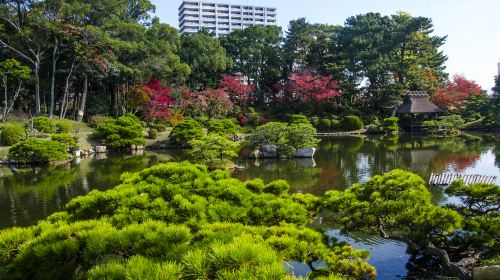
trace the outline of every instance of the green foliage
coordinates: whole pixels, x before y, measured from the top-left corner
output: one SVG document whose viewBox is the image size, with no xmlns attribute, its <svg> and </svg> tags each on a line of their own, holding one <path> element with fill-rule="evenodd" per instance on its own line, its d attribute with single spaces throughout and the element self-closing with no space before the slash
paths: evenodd
<svg viewBox="0 0 500 280">
<path fill-rule="evenodd" d="M 439 236 L 441 234 L 445 236 L 452 233 L 454 229 L 459 228 L 462 219 L 459 214 L 454 211 L 440 208 L 431 204 L 431 193 L 427 190 L 424 180 L 416 174 L 402 170 L 394 170 L 382 175 L 375 176 L 363 184 L 355 184 L 344 191 L 330 191 L 326 193 L 325 206 L 338 215 L 340 224 L 347 230 L 360 230 L 372 233 L 377 233 L 384 237 L 403 235 L 410 236 L 416 240 L 427 238 L 431 240 L 431 235 Z M 432 232 L 427 230 L 433 228 Z"/>
<path fill-rule="evenodd" d="M 221 120 L 215 119 L 213 119 L 208 121 L 207 127 L 208 129 L 208 133 L 213 133 L 226 136 L 232 136 L 236 134 L 237 134 L 240 129 L 240 127 L 236 122 L 235 120 L 231 119 L 225 119 Z"/>
<path fill-rule="evenodd" d="M 201 139 L 204 137 L 204 133 L 202 127 L 198 122 L 191 118 L 185 118 L 181 123 L 174 127 L 171 133 L 170 133 L 168 142 L 170 146 L 174 147 L 185 148 L 189 147 L 189 142 L 193 140 Z"/>
<path fill-rule="evenodd" d="M 148 130 L 148 135 L 150 139 L 156 139 L 158 136 L 158 130 L 157 130 L 153 128 L 152 128 Z"/>
<path fill-rule="evenodd" d="M 458 115 L 451 115 L 449 116 L 442 116 L 437 120 L 427 121 L 423 122 L 422 126 L 428 133 L 437 134 L 455 134 L 459 133 L 460 129 L 466 122 Z"/>
<path fill-rule="evenodd" d="M 281 181 L 266 184 L 255 182 L 258 187 L 249 188 L 252 182 L 245 183 L 230 177 L 229 173 L 220 171 L 209 173 L 205 166 L 183 162 L 162 164 L 133 174 L 123 174 L 121 185 L 104 192 L 94 190 L 87 195 L 76 198 L 66 205 L 65 211 L 53 214 L 48 219 L 28 228 L 14 228 L 0 231 L 0 278 L 24 279 L 29 276 L 38 279 L 62 279 L 75 274 L 87 279 L 296 279 L 286 273 L 283 262 L 294 261 L 311 264 L 325 258 L 332 267 L 321 268 L 325 278 L 331 275 L 358 276 L 362 278 L 374 278 L 374 268 L 361 261 L 367 258 L 366 252 L 353 250 L 347 246 L 329 242 L 322 233 L 307 227 L 317 213 L 308 211 L 319 201 L 312 195 L 289 195 L 287 182 Z"/>
<path fill-rule="evenodd" d="M 33 138 L 29 139 L 16 144 L 9 149 L 8 158 L 22 164 L 40 164 L 62 160 L 68 158 L 67 149 L 65 145 L 56 141 Z"/>
<path fill-rule="evenodd" d="M 340 124 L 340 128 L 345 131 L 354 131 L 358 130 L 363 129 L 364 125 L 362 121 L 359 117 L 355 116 L 347 116 L 343 118 Z"/>
<path fill-rule="evenodd" d="M 66 134 L 69 133 L 71 127 L 70 124 L 62 121 L 60 121 L 55 123 L 56 130 L 58 133 L 62 133 Z"/>
<path fill-rule="evenodd" d="M 190 153 L 193 158 L 206 162 L 210 160 L 223 160 L 229 158 L 237 157 L 236 149 L 238 148 L 239 144 L 227 139 L 227 137 L 219 134 L 213 133 L 209 133 L 207 136 L 200 139 L 194 139 L 188 142 L 191 148 Z"/>
<path fill-rule="evenodd" d="M 25 140 L 27 136 L 25 127 L 13 125 L 9 125 L 4 127 L 3 127 L 1 131 L 1 140 L 2 144 L 7 146 L 11 146 L 21 141 Z"/>
<path fill-rule="evenodd" d="M 101 139 L 104 139 L 106 144 L 109 148 L 116 149 L 121 149 L 130 147 L 132 145 L 145 145 L 145 141 L 142 132 L 143 128 L 138 118 L 131 114 L 127 114 L 129 115 L 122 116 L 117 119 L 110 119 L 105 123 L 100 125 L 94 132 L 94 136 Z"/>
<path fill-rule="evenodd" d="M 397 133 L 399 130 L 399 125 L 398 127 L 399 119 L 398 117 L 390 117 L 384 119 L 383 122 L 382 126 L 384 130 L 388 133 Z"/>
<path fill-rule="evenodd" d="M 109 121 L 109 120 L 113 118 L 103 116 L 99 116 L 95 115 L 96 116 L 91 116 L 88 121 L 88 126 L 95 129 Z"/>
<path fill-rule="evenodd" d="M 150 126 L 151 129 L 155 129 L 159 132 L 164 132 L 168 129 L 167 128 L 165 125 L 161 124 L 154 124 Z"/>
<path fill-rule="evenodd" d="M 469 246 L 473 248 L 466 248 L 472 250 L 475 248 L 482 248 L 485 244 L 493 252 L 498 252 L 500 249 L 500 243 L 498 239 L 500 235 L 500 210 L 498 206 L 500 205 L 500 187 L 492 184 L 478 183 L 466 186 L 462 180 L 457 180 L 450 185 L 446 190 L 446 194 L 460 198 L 461 203 L 446 205 L 450 208 L 461 214 L 464 219 L 463 233 L 454 237 L 453 243 L 459 246 Z"/>
<path fill-rule="evenodd" d="M 292 125 L 295 124 L 307 124 L 311 125 L 311 124 L 305 115 L 301 114 L 291 114 L 293 115 L 289 115 L 289 121 L 288 123 Z"/>
<path fill-rule="evenodd" d="M 265 125 L 257 127 L 247 138 L 248 141 L 257 147 L 261 147 L 263 145 L 277 145 L 278 153 L 283 156 L 291 156 L 296 151 L 305 147 L 314 147 L 319 142 L 316 138 L 316 129 L 309 124 L 304 124 L 288 125 L 285 123 L 275 122 L 271 122 Z"/>
<path fill-rule="evenodd" d="M 188 64 L 192 71 L 189 81 L 192 89 L 198 89 L 215 88 L 220 79 L 222 74 L 228 70 L 232 63 L 231 59 L 226 55 L 226 51 L 221 45 L 219 41 L 206 32 L 202 31 L 194 34 L 186 33 L 181 37 L 181 43 L 180 56 L 183 62 Z"/>
<path fill-rule="evenodd" d="M 321 119 L 319 123 L 319 129 L 323 132 L 327 132 L 331 131 L 331 120 L 329 119 Z"/>
<path fill-rule="evenodd" d="M 33 128 L 40 132 L 47 133 L 51 134 L 56 132 L 56 126 L 54 122 L 50 119 L 49 118 L 44 116 L 39 116 L 41 117 L 36 117 L 32 119 L 33 124 Z"/>
<path fill-rule="evenodd" d="M 371 125 L 366 126 L 367 133 L 372 134 L 377 134 L 385 132 L 383 131 L 385 130 L 381 127 L 374 124 L 369 124 Z"/>
<path fill-rule="evenodd" d="M 51 140 L 57 142 L 61 143 L 65 145 L 67 149 L 71 151 L 78 150 L 78 141 L 77 137 L 73 137 L 67 134 L 63 134 L 65 133 L 61 134 L 55 134 L 51 136 Z"/>
</svg>

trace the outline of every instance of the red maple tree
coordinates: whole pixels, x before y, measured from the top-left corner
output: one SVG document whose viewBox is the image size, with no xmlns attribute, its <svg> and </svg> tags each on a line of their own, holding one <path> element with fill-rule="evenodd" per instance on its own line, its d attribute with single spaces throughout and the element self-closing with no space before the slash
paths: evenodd
<svg viewBox="0 0 500 280">
<path fill-rule="evenodd" d="M 274 88 L 275 89 L 274 102 L 284 104 L 293 102 L 314 104 L 323 101 L 332 99 L 341 95 L 338 82 L 327 76 L 315 75 L 309 72 L 293 73 L 288 77 L 288 81 L 276 84 Z"/>
<path fill-rule="evenodd" d="M 452 81 L 445 87 L 438 87 L 432 97 L 432 101 L 437 105 L 443 108 L 448 109 L 461 109 L 463 103 L 469 96 L 473 95 L 477 95 L 481 94 L 482 88 L 475 82 L 467 79 L 461 75 L 454 75 Z"/>
<path fill-rule="evenodd" d="M 170 95 L 170 90 L 162 85 L 159 80 L 155 79 L 143 85 L 142 84 L 142 89 L 148 93 L 149 97 L 149 101 L 145 102 L 142 108 L 146 115 L 150 119 L 165 119 L 169 117 L 171 107 L 177 103 Z"/>
<path fill-rule="evenodd" d="M 253 98 L 253 93 L 255 88 L 255 84 L 248 85 L 242 82 L 243 81 L 241 73 L 233 76 L 226 74 L 225 73 L 219 83 L 219 89 L 223 90 L 229 95 L 230 99 L 234 104 L 242 107 L 246 107 L 250 105 L 253 101 L 254 97 Z"/>
</svg>

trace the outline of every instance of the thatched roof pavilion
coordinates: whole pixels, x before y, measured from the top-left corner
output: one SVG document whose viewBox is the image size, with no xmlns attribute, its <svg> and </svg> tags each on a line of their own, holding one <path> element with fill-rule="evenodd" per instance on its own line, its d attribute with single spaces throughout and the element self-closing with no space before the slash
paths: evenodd
<svg viewBox="0 0 500 280">
<path fill-rule="evenodd" d="M 403 103 L 399 106 L 396 112 L 397 115 L 406 114 L 441 114 L 445 111 L 433 103 L 429 100 L 430 96 L 426 92 L 422 91 L 409 91 L 403 99 Z"/>
<path fill-rule="evenodd" d="M 398 107 L 396 111 L 396 115 L 400 118 L 400 126 L 406 130 L 410 130 L 411 131 L 420 129 L 423 121 L 431 119 L 436 117 L 446 112 L 429 100 L 430 96 L 427 92 L 421 91 L 409 91 L 403 99 L 403 103 Z"/>
</svg>

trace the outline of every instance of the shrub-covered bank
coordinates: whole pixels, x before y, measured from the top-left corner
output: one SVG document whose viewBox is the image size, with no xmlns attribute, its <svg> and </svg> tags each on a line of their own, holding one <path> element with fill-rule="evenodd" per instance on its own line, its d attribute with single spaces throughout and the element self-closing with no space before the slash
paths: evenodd
<svg viewBox="0 0 500 280">
<path fill-rule="evenodd" d="M 320 211 L 327 209 L 336 217 L 336 225 L 344 230 L 357 230 L 406 241 L 412 249 L 411 254 L 417 258 L 436 255 L 436 251 L 449 257 L 449 263 L 441 263 L 439 258 L 432 258 L 424 265 L 428 272 L 424 277 L 429 278 L 439 275 L 456 275 L 456 267 L 466 275 L 476 263 L 494 260 L 498 247 L 498 210 L 494 207 L 500 202 L 499 186 L 479 184 L 464 187 L 459 181 L 446 190 L 447 194 L 461 198 L 466 208 L 459 205 L 435 206 L 430 201 L 430 193 L 419 176 L 402 170 L 393 171 L 381 176 L 376 176 L 364 184 L 357 184 L 342 192 L 332 191 L 321 197 L 308 194 L 291 194 L 289 185 L 284 181 L 265 183 L 259 179 L 244 182 L 230 178 L 228 173 L 220 171 L 208 172 L 206 166 L 187 163 L 169 163 L 152 167 L 137 173 L 123 175 L 121 185 L 104 192 L 95 190 L 68 203 L 62 212 L 56 213 L 32 227 L 8 229 L 0 232 L 0 279 L 48 278 L 53 279 L 81 278 L 96 279 L 228 279 L 294 279 L 284 268 L 285 261 L 296 261 L 309 264 L 312 270 L 311 279 L 324 279 L 321 277 L 365 279 L 374 277 L 375 270 L 365 262 L 368 254 L 328 239 L 320 232 L 308 227 L 318 216 Z M 321 260 L 326 266 L 316 265 Z M 461 260 L 468 260 L 467 266 Z"/>
<path fill-rule="evenodd" d="M 367 257 L 367 252 L 355 250 L 351 247 L 329 242 L 321 233 L 307 227 L 318 213 L 319 197 L 303 194 L 290 194 L 288 184 L 282 180 L 266 184 L 260 180 L 244 182 L 230 178 L 228 172 L 208 172 L 205 166 L 186 163 L 170 163 L 153 167 L 134 174 L 125 174 L 121 185 L 107 192 L 94 191 L 67 204 L 64 211 L 54 214 L 37 225 L 27 228 L 13 228 L 0 232 L 0 278 L 16 279 L 35 278 L 65 279 L 70 275 L 79 278 L 102 279 L 125 279 L 133 276 L 143 279 L 294 279 L 285 270 L 283 262 L 292 260 L 312 265 L 321 258 L 328 266 L 315 269 L 312 278 L 331 275 L 342 275 L 357 278 L 374 277 L 374 269 L 362 260 Z"/>
</svg>

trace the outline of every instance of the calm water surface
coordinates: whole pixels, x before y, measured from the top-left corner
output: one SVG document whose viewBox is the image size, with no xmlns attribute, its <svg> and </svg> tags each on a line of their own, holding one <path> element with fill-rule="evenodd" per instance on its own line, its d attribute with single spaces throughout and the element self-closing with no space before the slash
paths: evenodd
<svg viewBox="0 0 500 280">
<path fill-rule="evenodd" d="M 286 179 L 296 191 L 312 193 L 318 195 L 332 189 L 344 189 L 357 182 L 363 182 L 373 176 L 397 168 L 407 169 L 421 175 L 426 181 L 432 172 L 454 172 L 497 176 L 497 182 L 500 186 L 500 135 L 489 134 L 456 138 L 402 137 L 398 138 L 378 137 L 339 137 L 322 139 L 314 160 L 248 160 L 240 159 L 236 162 L 245 169 L 233 172 L 233 176 L 242 180 L 262 178 L 266 181 L 277 179 Z M 124 172 L 138 171 L 162 162 L 180 161 L 186 158 L 179 152 L 154 153 L 147 152 L 141 155 L 109 155 L 104 159 L 89 158 L 63 166 L 55 167 L 42 167 L 27 169 L 0 168 L 0 229 L 15 226 L 25 226 L 32 225 L 54 212 L 61 210 L 68 201 L 77 196 L 85 194 L 94 189 L 106 190 L 120 183 L 120 175 Z M 327 233 L 358 248 L 371 250 L 370 263 L 377 267 L 379 279 L 396 279 L 404 277 L 407 273 L 406 267 L 409 257 L 406 253 L 406 244 L 381 239 L 377 237 L 358 234 L 344 235 L 326 223 L 321 226 L 327 229 Z M 448 199 L 441 188 L 431 188 L 436 204 L 444 203 Z M 294 263 L 296 274 L 305 275 L 308 271 L 307 267 Z"/>
</svg>

